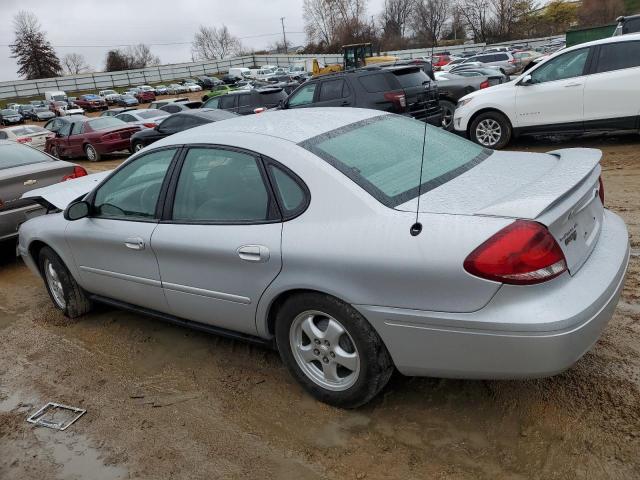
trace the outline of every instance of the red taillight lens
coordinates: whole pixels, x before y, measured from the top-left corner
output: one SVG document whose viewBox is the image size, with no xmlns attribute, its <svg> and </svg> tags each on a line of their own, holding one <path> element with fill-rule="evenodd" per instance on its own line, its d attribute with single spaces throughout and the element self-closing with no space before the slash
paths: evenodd
<svg viewBox="0 0 640 480">
<path fill-rule="evenodd" d="M 151 122 L 149 123 L 143 123 L 144 127 L 149 128 L 154 128 L 158 125 L 155 123 Z"/>
<path fill-rule="evenodd" d="M 391 92 L 384 93 L 384 99 L 393 103 L 398 107 L 402 109 L 406 108 L 406 98 L 404 93 Z"/>
<path fill-rule="evenodd" d="M 263 112 L 266 111 L 266 108 L 262 107 L 258 107 L 260 108 L 255 108 L 254 111 L 255 114 L 258 114 Z"/>
<path fill-rule="evenodd" d="M 30 137 L 20 137 L 22 138 L 17 138 L 16 141 L 21 144 L 28 143 L 32 142 L 32 138 Z"/>
<path fill-rule="evenodd" d="M 513 58 L 509 60 L 509 63 L 512 64 L 516 64 L 517 62 L 518 61 L 514 58 Z"/>
<path fill-rule="evenodd" d="M 599 196 L 603 206 L 604 206 L 605 202 L 605 191 L 603 182 L 602 177 L 599 177 Z"/>
<path fill-rule="evenodd" d="M 507 284 L 522 285 L 529 285 L 547 281 L 560 275 L 567 270 L 564 254 L 553 237 L 545 227 L 537 222 L 518 220 L 501 230 L 481 245 L 468 256 L 464 262 L 464 268 L 468 273 L 482 278 Z"/>
<path fill-rule="evenodd" d="M 490 88 L 489 87 L 491 86 L 489 81 L 487 79 L 480 84 L 480 89 Z"/>
<path fill-rule="evenodd" d="M 78 166 L 74 166 L 73 173 L 65 176 L 62 179 L 63 182 L 69 180 L 85 176 L 87 175 L 87 171 L 82 167 Z"/>
</svg>

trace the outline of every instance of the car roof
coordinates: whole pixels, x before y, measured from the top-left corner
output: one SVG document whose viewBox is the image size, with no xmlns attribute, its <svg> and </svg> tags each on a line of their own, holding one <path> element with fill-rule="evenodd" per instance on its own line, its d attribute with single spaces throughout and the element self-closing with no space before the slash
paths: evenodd
<svg viewBox="0 0 640 480">
<path fill-rule="evenodd" d="M 234 113 L 223 110 L 216 109 L 210 108 L 201 108 L 197 109 L 190 109 L 181 111 L 174 114 L 171 116 L 191 116 L 204 118 L 208 120 L 212 119 L 217 120 L 221 120 L 227 118 L 237 117 L 238 115 Z"/>
<path fill-rule="evenodd" d="M 211 133 L 225 133 L 259 135 L 278 138 L 295 143 L 299 143 L 319 135 L 353 123 L 389 114 L 383 111 L 355 108 L 323 107 L 308 109 L 298 109 L 271 111 L 255 115 L 238 116 L 221 122 L 198 127 L 175 134 L 157 143 L 157 145 L 168 145 L 198 143 L 211 143 Z"/>
<path fill-rule="evenodd" d="M 625 42 L 630 41 L 640 41 L 640 33 L 633 33 L 619 36 L 615 36 L 609 37 L 603 39 L 587 42 L 570 47 L 557 52 L 555 53 L 563 53 L 574 50 L 587 47 L 604 44 Z"/>
</svg>

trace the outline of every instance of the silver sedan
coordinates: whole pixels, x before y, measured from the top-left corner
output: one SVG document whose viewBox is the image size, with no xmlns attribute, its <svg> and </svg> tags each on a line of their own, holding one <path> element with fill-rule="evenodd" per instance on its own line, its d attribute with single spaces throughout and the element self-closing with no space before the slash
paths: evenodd
<svg viewBox="0 0 640 480">
<path fill-rule="evenodd" d="M 548 376 L 570 368 L 596 341 L 612 315 L 623 285 L 629 256 L 627 228 L 620 217 L 605 209 L 599 151 L 583 149 L 553 151 L 546 154 L 495 152 L 409 118 L 372 110 L 319 108 L 265 113 L 198 127 L 170 136 L 139 152 L 113 172 L 87 178 L 86 197 L 77 201 L 81 179 L 75 181 L 73 193 L 59 185 L 32 192 L 59 212 L 28 221 L 21 227 L 19 250 L 27 265 L 43 279 L 55 306 L 72 318 L 85 314 L 98 302 L 146 313 L 169 322 L 276 347 L 292 375 L 318 400 L 350 409 L 366 403 L 385 386 L 394 368 L 407 375 L 495 379 Z"/>
</svg>

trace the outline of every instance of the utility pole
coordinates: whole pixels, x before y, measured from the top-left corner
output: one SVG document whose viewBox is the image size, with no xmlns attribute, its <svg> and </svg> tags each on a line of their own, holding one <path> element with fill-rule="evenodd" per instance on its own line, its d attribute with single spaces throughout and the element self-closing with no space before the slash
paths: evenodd
<svg viewBox="0 0 640 480">
<path fill-rule="evenodd" d="M 280 19 L 281 19 L 282 28 L 284 47 L 284 53 L 287 54 L 288 52 L 286 37 L 284 21 L 285 17 L 281 17 Z"/>
</svg>

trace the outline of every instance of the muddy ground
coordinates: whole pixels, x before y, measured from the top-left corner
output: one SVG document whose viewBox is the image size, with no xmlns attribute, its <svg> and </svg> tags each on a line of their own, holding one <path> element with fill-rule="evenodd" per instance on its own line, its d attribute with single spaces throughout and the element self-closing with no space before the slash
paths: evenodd
<svg viewBox="0 0 640 480">
<path fill-rule="evenodd" d="M 607 139 L 543 140 L 519 141 L 513 148 L 546 151 L 567 146 L 592 146 L 605 151 L 603 164 L 607 206 L 622 215 L 630 228 L 633 253 L 629 275 L 618 310 L 596 346 L 568 372 L 550 379 L 526 381 L 466 381 L 394 376 L 382 395 L 358 411 L 339 410 L 314 401 L 290 378 L 275 352 L 171 326 L 133 314 L 104 308 L 78 321 L 68 321 L 54 310 L 42 284 L 6 250 L 0 263 L 0 479 L 214 479 L 221 478 L 344 479 L 409 479 L 640 478 L 640 256 L 640 136 Z M 63 433 L 31 426 L 24 419 L 49 400 L 87 409 L 87 414 Z M 110 168 L 119 163 L 118 157 L 97 164 L 81 163 L 92 170 Z"/>
</svg>

